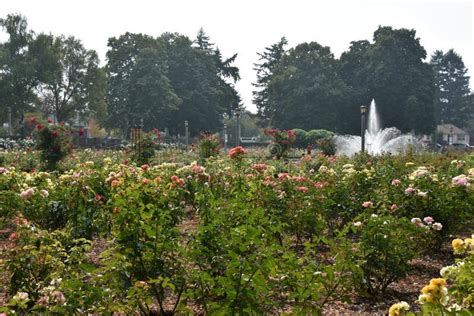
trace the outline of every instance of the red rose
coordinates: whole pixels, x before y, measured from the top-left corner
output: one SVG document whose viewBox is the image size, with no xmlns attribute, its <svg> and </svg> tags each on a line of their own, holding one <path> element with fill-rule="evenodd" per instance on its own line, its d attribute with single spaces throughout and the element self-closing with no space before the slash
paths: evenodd
<svg viewBox="0 0 474 316">
<path fill-rule="evenodd" d="M 36 127 L 36 129 L 40 130 L 44 128 L 45 127 L 41 124 L 37 124 Z"/>
<path fill-rule="evenodd" d="M 53 137 L 58 137 L 59 136 L 59 132 L 57 131 L 53 131 L 52 134 Z"/>
<path fill-rule="evenodd" d="M 244 154 L 245 154 L 246 150 L 241 146 L 238 146 L 231 149 L 230 148 L 229 154 L 230 158 L 235 158 L 240 156 Z"/>
<path fill-rule="evenodd" d="M 48 120 L 48 123 L 53 123 L 53 120 L 50 118 L 48 118 L 47 122 Z"/>
<path fill-rule="evenodd" d="M 79 128 L 78 133 L 79 137 L 82 137 L 84 134 L 84 129 L 83 128 Z"/>
</svg>

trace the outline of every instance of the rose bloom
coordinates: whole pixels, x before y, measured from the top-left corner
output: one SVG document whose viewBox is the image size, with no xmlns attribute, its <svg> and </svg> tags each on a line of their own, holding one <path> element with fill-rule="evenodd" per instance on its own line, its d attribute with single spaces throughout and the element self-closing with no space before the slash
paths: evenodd
<svg viewBox="0 0 474 316">
<path fill-rule="evenodd" d="M 192 169 L 193 173 L 198 174 L 200 174 L 204 172 L 204 168 L 202 166 L 195 164 L 192 167 Z"/>
<path fill-rule="evenodd" d="M 373 202 L 371 201 L 366 201 L 362 203 L 362 206 L 366 208 L 372 208 L 373 206 Z"/>
<path fill-rule="evenodd" d="M 12 232 L 14 233 L 11 233 L 8 239 L 9 240 L 11 241 L 14 240 L 18 239 L 18 234 L 16 232 Z"/>
<path fill-rule="evenodd" d="M 0 174 L 6 173 L 7 171 L 7 169 L 3 167 L 0 167 Z"/>
<path fill-rule="evenodd" d="M 29 199 L 35 192 L 33 188 L 29 188 L 25 190 L 20 193 L 20 197 L 23 199 Z"/>
<path fill-rule="evenodd" d="M 229 154 L 230 158 L 236 158 L 246 153 L 246 151 L 242 146 L 238 146 L 231 149 L 230 148 Z"/>
<path fill-rule="evenodd" d="M 308 192 L 308 188 L 304 186 L 301 186 L 297 187 L 297 190 L 301 192 L 306 193 Z"/>
<path fill-rule="evenodd" d="M 434 219 L 432 217 L 428 216 L 429 217 L 425 217 L 423 220 L 424 222 L 428 224 L 432 224 L 434 221 Z"/>
<path fill-rule="evenodd" d="M 267 171 L 268 166 L 267 165 L 263 163 L 258 163 L 260 164 L 254 164 L 252 167 L 252 169 L 256 170 L 258 172 L 263 173 L 266 169 Z"/>
<path fill-rule="evenodd" d="M 394 211 L 399 208 L 398 207 L 396 204 L 392 204 L 392 206 L 390 208 L 391 211 Z"/>
<path fill-rule="evenodd" d="M 49 192 L 46 190 L 44 189 L 40 191 L 42 196 L 45 197 L 45 198 L 49 196 Z"/>
<path fill-rule="evenodd" d="M 456 239 L 452 240 L 452 248 L 456 251 L 458 251 L 462 249 L 464 243 L 462 239 Z"/>
<path fill-rule="evenodd" d="M 115 180 L 112 180 L 111 185 L 113 187 L 115 187 L 119 185 L 120 183 L 117 179 L 113 179 Z"/>
<path fill-rule="evenodd" d="M 411 224 L 412 223 L 416 225 L 417 225 L 423 222 L 422 221 L 420 218 L 412 218 L 411 220 Z"/>
<path fill-rule="evenodd" d="M 393 186 L 397 186 L 401 184 L 401 181 L 398 179 L 394 179 L 393 181 L 392 179 L 391 185 Z"/>
<path fill-rule="evenodd" d="M 461 174 L 462 175 L 457 176 L 452 179 L 452 184 L 456 186 L 465 186 L 469 185 L 469 183 L 468 179 L 465 175 Z"/>
<path fill-rule="evenodd" d="M 147 164 L 143 164 L 141 167 L 142 171 L 147 171 L 149 169 L 149 165 Z"/>
<path fill-rule="evenodd" d="M 356 222 L 355 223 L 354 221 L 353 226 L 358 227 L 362 226 L 362 222 L 358 221 Z"/>
<path fill-rule="evenodd" d="M 443 227 L 441 223 L 436 222 L 436 224 L 435 222 L 432 226 L 434 230 L 440 231 L 442 228 Z"/>
<path fill-rule="evenodd" d="M 408 188 L 404 190 L 406 191 L 404 191 L 406 195 L 410 195 L 414 193 L 415 191 L 416 190 L 412 187 L 408 187 Z"/>
</svg>

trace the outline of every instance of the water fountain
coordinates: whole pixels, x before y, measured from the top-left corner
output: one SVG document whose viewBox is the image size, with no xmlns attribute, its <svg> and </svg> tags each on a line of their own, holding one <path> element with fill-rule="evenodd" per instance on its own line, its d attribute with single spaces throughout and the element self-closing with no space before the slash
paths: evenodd
<svg viewBox="0 0 474 316">
<path fill-rule="evenodd" d="M 372 100 L 369 108 L 369 112 L 367 126 L 365 133 L 366 151 L 372 155 L 379 155 L 385 153 L 397 154 L 406 150 L 409 145 L 413 146 L 415 150 L 422 149 L 422 142 L 410 134 L 402 134 L 401 131 L 394 127 L 386 128 L 382 129 L 374 100 Z M 361 149 L 361 136 L 347 135 L 345 136 L 336 136 L 334 140 L 336 147 L 336 153 L 339 155 L 344 155 L 351 156 L 360 151 Z"/>
</svg>

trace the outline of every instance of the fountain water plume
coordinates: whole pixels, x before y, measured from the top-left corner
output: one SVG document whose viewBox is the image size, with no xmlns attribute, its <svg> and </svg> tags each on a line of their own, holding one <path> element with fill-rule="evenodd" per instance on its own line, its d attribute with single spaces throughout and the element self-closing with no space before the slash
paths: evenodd
<svg viewBox="0 0 474 316">
<path fill-rule="evenodd" d="M 410 134 L 402 134 L 401 131 L 394 127 L 382 129 L 381 127 L 380 118 L 377 111 L 376 105 L 373 99 L 369 108 L 369 112 L 367 124 L 367 128 L 365 132 L 366 146 L 366 151 L 372 155 L 379 155 L 385 153 L 397 154 L 406 150 L 411 145 L 415 150 L 419 150 L 423 147 L 422 142 Z M 360 151 L 361 145 L 361 136 L 347 135 L 345 136 L 336 136 L 334 139 L 336 147 L 336 153 L 339 155 L 344 155 L 351 156 Z"/>
</svg>

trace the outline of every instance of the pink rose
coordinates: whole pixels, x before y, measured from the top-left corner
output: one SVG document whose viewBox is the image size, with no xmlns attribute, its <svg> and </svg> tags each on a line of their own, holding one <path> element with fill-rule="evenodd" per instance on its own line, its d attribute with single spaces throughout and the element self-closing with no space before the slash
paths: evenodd
<svg viewBox="0 0 474 316">
<path fill-rule="evenodd" d="M 440 223 L 437 222 L 432 225 L 433 229 L 434 229 L 438 231 L 440 231 L 442 229 L 443 225 Z"/>
<path fill-rule="evenodd" d="M 415 189 L 414 188 L 410 186 L 411 187 L 406 188 L 404 192 L 405 192 L 406 195 L 410 195 L 414 193 L 415 191 Z"/>
<path fill-rule="evenodd" d="M 427 224 L 431 224 L 435 221 L 434 220 L 432 217 L 428 216 L 429 217 L 426 217 L 422 220 Z"/>
<path fill-rule="evenodd" d="M 391 185 L 393 186 L 397 186 L 401 184 L 401 181 L 398 179 L 394 179 L 393 181 L 392 179 Z"/>
<path fill-rule="evenodd" d="M 296 188 L 297 190 L 301 192 L 306 193 L 308 192 L 308 188 L 304 186 L 300 186 Z"/>
<path fill-rule="evenodd" d="M 373 202 L 370 201 L 366 201 L 362 203 L 362 206 L 365 208 L 372 208 L 373 206 Z"/>
<path fill-rule="evenodd" d="M 396 204 L 392 204 L 392 206 L 390 208 L 391 211 L 394 211 L 398 209 L 398 206 Z"/>
</svg>

